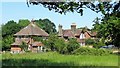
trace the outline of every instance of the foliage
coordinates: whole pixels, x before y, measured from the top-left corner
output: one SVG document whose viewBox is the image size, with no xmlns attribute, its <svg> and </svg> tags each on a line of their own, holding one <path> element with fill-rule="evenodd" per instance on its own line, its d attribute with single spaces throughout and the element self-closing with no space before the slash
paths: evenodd
<svg viewBox="0 0 120 68">
<path fill-rule="evenodd" d="M 112 2 L 114 3 L 108 2 L 100 2 L 94 3 L 97 1 L 87 2 L 64 2 L 66 1 L 60 2 L 41 2 L 37 1 L 29 0 L 30 5 L 32 3 L 34 5 L 42 4 L 44 7 L 49 9 L 50 11 L 53 10 L 56 12 L 60 13 L 60 14 L 64 13 L 65 14 L 68 12 L 76 12 L 81 14 L 82 16 L 83 14 L 83 10 L 86 8 L 88 8 L 92 10 L 93 11 L 98 12 L 96 13 L 100 12 L 105 15 L 105 14 L 110 13 L 116 13 L 118 14 L 115 14 L 120 16 L 120 15 L 119 13 L 117 13 L 119 10 L 120 5 L 119 7 L 120 1 L 118 2 Z"/>
<path fill-rule="evenodd" d="M 78 48 L 80 47 L 80 45 L 75 38 L 71 38 L 70 40 L 69 38 L 69 41 L 67 45 L 68 54 L 69 53 L 73 53 L 71 52 Z"/>
<path fill-rule="evenodd" d="M 95 40 L 90 38 L 89 39 L 85 39 L 85 44 L 88 45 L 93 45 L 95 42 Z"/>
<path fill-rule="evenodd" d="M 24 42 L 22 42 L 22 44 L 20 46 L 22 50 L 27 51 L 28 45 Z"/>
<path fill-rule="evenodd" d="M 2 35 L 3 39 L 8 36 L 11 35 L 12 35 L 19 31 L 20 30 L 20 26 L 18 25 L 17 24 L 17 23 L 12 20 L 10 21 L 9 21 L 4 25 L 2 25 Z"/>
<path fill-rule="evenodd" d="M 27 19 L 20 19 L 18 23 L 18 24 L 20 27 L 21 30 L 23 28 L 29 24 L 30 24 L 30 21 Z"/>
<path fill-rule="evenodd" d="M 72 38 L 71 40 L 70 38 L 68 42 L 64 42 L 66 41 L 62 38 L 60 38 L 55 34 L 50 34 L 49 38 L 43 42 L 46 46 L 47 47 L 51 49 L 52 51 L 56 51 L 62 54 L 71 54 L 71 52 L 78 48 L 80 46 L 76 39 Z"/>
<path fill-rule="evenodd" d="M 57 47 L 57 51 L 60 53 L 64 53 L 63 52 L 64 47 L 66 47 L 66 44 L 64 40 L 65 39 L 60 38 L 59 39 L 55 41 L 55 46 Z"/>
<path fill-rule="evenodd" d="M 8 37 L 2 39 L 2 50 L 10 50 L 10 46 L 11 48 L 10 43 L 11 45 L 14 41 L 13 42 L 14 38 L 13 37 L 9 35 L 10 36 L 6 36 Z"/>
<path fill-rule="evenodd" d="M 106 17 L 106 16 L 100 21 L 102 22 L 95 23 L 94 26 L 94 30 L 96 30 L 98 34 L 98 37 L 102 37 L 107 39 L 105 39 L 106 41 L 104 42 L 109 43 L 107 42 L 111 43 L 110 42 L 116 46 L 118 47 L 120 44 L 119 40 L 120 40 L 119 36 L 120 38 L 120 26 L 118 25 L 120 25 L 119 21 L 120 23 L 120 18 L 113 16 Z"/>
<path fill-rule="evenodd" d="M 60 38 L 55 34 L 50 34 L 49 38 L 44 42 L 46 46 L 52 50 L 53 51 L 57 51 L 61 53 L 62 49 L 66 46 L 65 43 L 64 39 Z"/>
<path fill-rule="evenodd" d="M 113 68 L 113 66 L 117 66 L 118 66 L 118 60 L 119 60 L 117 55 L 100 56 L 86 55 L 65 55 L 54 52 L 47 52 L 45 53 L 32 53 L 18 54 L 14 54 L 12 55 L 8 53 L 2 54 L 2 66 L 25 66 L 25 67 L 28 66 L 43 66 L 41 67 L 48 66 L 85 66 L 85 67 L 86 68 L 86 66 L 89 66 L 88 68 L 97 68 L 95 67 L 94 66 L 96 66 L 100 66 L 100 67 L 101 68 L 101 66 L 105 66 L 109 66 L 111 68 L 110 66 L 112 66 L 112 67 Z M 94 67 L 91 67 L 90 67 L 92 65 Z"/>
<path fill-rule="evenodd" d="M 57 50 L 56 49 L 55 45 L 55 41 L 59 39 L 58 38 L 55 34 L 50 34 L 47 40 L 44 41 L 46 42 L 44 42 L 46 46 L 47 47 L 51 49 L 53 51 Z"/>
<path fill-rule="evenodd" d="M 46 32 L 50 34 L 51 33 L 55 33 L 56 32 L 56 28 L 55 24 L 48 19 L 38 19 L 40 20 L 35 20 L 36 24 L 41 28 L 45 30 Z"/>
<path fill-rule="evenodd" d="M 94 44 L 93 45 L 94 48 L 100 48 L 101 46 L 105 46 L 106 45 L 105 42 L 104 38 L 100 38 L 102 39 L 96 39 Z"/>
<path fill-rule="evenodd" d="M 81 47 L 79 48 L 74 51 L 73 50 L 73 54 L 80 55 L 93 55 L 97 56 L 108 55 L 112 53 L 110 50 L 100 49 L 91 48 L 87 47 Z"/>
</svg>

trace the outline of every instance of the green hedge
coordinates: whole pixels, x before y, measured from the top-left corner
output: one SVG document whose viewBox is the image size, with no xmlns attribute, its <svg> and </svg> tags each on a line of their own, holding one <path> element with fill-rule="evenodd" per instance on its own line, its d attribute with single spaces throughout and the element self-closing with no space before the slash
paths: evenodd
<svg viewBox="0 0 120 68">
<path fill-rule="evenodd" d="M 98 49 L 85 47 L 81 47 L 77 49 L 72 52 L 72 54 L 79 55 L 94 55 L 99 56 L 112 54 L 112 51 L 104 49 Z"/>
</svg>

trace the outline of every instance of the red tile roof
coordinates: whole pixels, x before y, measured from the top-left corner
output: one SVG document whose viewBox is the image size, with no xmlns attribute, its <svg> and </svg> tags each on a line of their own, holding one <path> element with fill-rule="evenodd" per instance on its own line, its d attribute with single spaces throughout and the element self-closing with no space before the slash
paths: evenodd
<svg viewBox="0 0 120 68">
<path fill-rule="evenodd" d="M 70 30 L 63 30 L 63 36 L 67 37 L 65 36 L 70 37 L 74 37 L 74 35 L 72 31 Z"/>
<path fill-rule="evenodd" d="M 71 37 L 80 36 L 80 35 L 82 31 L 82 29 L 76 29 L 75 33 L 73 33 L 71 29 L 65 29 L 67 30 L 63 30 L 63 36 Z M 96 36 L 97 33 L 96 32 L 86 31 L 90 36 Z"/>
</svg>

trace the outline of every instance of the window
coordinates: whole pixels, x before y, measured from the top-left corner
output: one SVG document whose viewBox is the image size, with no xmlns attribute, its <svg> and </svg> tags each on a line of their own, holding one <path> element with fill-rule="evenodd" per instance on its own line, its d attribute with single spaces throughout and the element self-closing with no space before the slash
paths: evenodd
<svg viewBox="0 0 120 68">
<path fill-rule="evenodd" d="M 85 36 L 82 32 L 80 35 L 80 39 L 84 39 L 85 37 Z"/>
</svg>

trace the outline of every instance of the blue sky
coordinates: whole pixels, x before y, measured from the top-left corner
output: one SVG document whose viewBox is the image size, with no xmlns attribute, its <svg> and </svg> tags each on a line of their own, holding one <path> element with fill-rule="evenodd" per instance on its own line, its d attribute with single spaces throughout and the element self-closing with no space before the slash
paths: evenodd
<svg viewBox="0 0 120 68">
<path fill-rule="evenodd" d="M 100 13 L 96 13 L 93 11 L 89 9 L 84 9 L 84 13 L 83 16 L 80 16 L 80 14 L 73 12 L 75 13 L 69 12 L 65 15 L 63 13 L 62 15 L 58 13 L 53 12 L 55 11 L 50 11 L 46 8 L 43 8 L 45 7 L 39 5 L 35 6 L 36 5 L 30 5 L 30 7 L 27 6 L 26 2 L 2 2 L 2 11 L 0 11 L 1 14 L 2 12 L 2 23 L 6 23 L 8 21 L 13 20 L 17 22 L 18 22 L 19 19 L 30 19 L 28 20 L 37 19 L 41 19 L 39 18 L 43 19 L 47 18 L 53 22 L 54 22 L 57 28 L 59 24 L 63 25 L 63 28 L 66 29 L 70 28 L 70 26 L 72 23 L 76 23 L 77 27 L 77 28 L 87 26 L 88 28 L 92 28 L 93 21 L 92 23 L 92 21 L 97 17 L 101 17 L 102 14 Z M 1 2 L 0 4 L 1 6 Z"/>
</svg>

